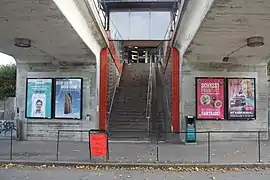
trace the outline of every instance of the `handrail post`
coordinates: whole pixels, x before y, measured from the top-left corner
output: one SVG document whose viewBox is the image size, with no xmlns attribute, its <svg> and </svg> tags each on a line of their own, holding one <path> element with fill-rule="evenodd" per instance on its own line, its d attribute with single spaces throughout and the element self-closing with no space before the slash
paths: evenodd
<svg viewBox="0 0 270 180">
<path fill-rule="evenodd" d="M 261 144 L 260 131 L 258 131 L 258 162 L 261 162 Z"/>
<path fill-rule="evenodd" d="M 148 84 L 147 93 L 146 108 L 146 118 L 148 122 L 148 132 L 150 132 L 150 128 L 151 124 L 150 120 L 151 118 L 151 111 L 152 95 L 152 62 L 150 59 L 149 68 L 149 73 Z"/>
<path fill-rule="evenodd" d="M 207 139 L 208 143 L 207 144 L 207 148 L 208 156 L 207 154 L 208 158 L 208 163 L 212 162 L 211 161 L 211 145 L 210 147 L 211 138 L 210 140 L 211 136 L 210 131 L 208 131 L 207 134 L 208 138 Z"/>
<path fill-rule="evenodd" d="M 57 135 L 57 142 L 56 155 L 56 161 L 60 160 L 59 159 L 59 145 L 60 135 L 60 131 L 62 130 L 58 130 Z"/>
<path fill-rule="evenodd" d="M 9 160 L 12 161 L 13 157 L 13 130 L 11 130 L 10 139 L 10 156 Z"/>
</svg>

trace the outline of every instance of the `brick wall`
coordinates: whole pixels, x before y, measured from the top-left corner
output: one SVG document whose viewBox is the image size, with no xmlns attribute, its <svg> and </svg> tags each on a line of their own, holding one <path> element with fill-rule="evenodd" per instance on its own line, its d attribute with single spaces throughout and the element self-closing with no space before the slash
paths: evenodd
<svg viewBox="0 0 270 180">
<path fill-rule="evenodd" d="M 118 85 L 119 83 L 120 75 L 121 75 L 118 70 L 116 66 L 110 53 L 108 55 L 108 84 L 107 101 L 107 112 L 111 111 L 110 110 L 110 108 L 113 102 L 113 98 L 115 89 Z"/>
<path fill-rule="evenodd" d="M 168 105 L 170 116 L 172 112 L 172 60 L 171 56 L 170 56 L 167 67 L 165 71 L 164 78 L 165 88 L 166 96 L 167 94 Z"/>
</svg>

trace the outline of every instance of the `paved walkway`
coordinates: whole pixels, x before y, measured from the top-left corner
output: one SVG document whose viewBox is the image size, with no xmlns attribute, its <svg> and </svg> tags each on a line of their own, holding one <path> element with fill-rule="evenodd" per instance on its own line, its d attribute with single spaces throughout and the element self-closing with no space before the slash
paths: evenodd
<svg viewBox="0 0 270 180">
<path fill-rule="evenodd" d="M 261 180 L 269 180 L 270 171 L 252 171 L 230 172 L 180 172 L 152 171 L 140 171 L 118 170 L 95 170 L 97 171 L 60 168 L 48 169 L 26 168 L 18 169 L 14 168 L 8 169 L 0 169 L 0 179 L 3 180 L 49 180 L 63 180 L 61 179 L 70 180 L 209 180 L 213 179 L 222 180 L 252 180 L 256 179 Z"/>
<path fill-rule="evenodd" d="M 211 142 L 210 147 L 211 163 L 253 163 L 258 162 L 258 143 L 255 141 L 245 141 L 247 142 L 238 141 L 236 142 Z M 207 151 L 208 147 L 206 142 L 203 142 L 196 145 L 186 145 L 163 143 L 159 144 L 158 149 L 159 162 L 178 163 L 204 163 L 208 160 L 207 155 L 208 155 Z M 157 158 L 157 145 L 149 143 L 142 144 L 122 143 L 109 143 L 110 155 L 109 162 L 155 162 Z M 55 161 L 57 152 L 56 143 L 55 141 L 13 141 L 13 148 L 12 159 L 15 160 L 44 161 Z M 90 162 L 89 158 L 88 143 L 84 142 L 66 142 L 60 142 L 59 151 L 59 161 Z M 10 140 L 0 140 L 0 160 L 9 160 L 10 156 Z M 261 141 L 261 158 L 262 162 L 270 162 L 270 141 Z M 98 161 L 104 161 L 104 159 L 93 158 L 91 161 L 95 162 Z"/>
</svg>

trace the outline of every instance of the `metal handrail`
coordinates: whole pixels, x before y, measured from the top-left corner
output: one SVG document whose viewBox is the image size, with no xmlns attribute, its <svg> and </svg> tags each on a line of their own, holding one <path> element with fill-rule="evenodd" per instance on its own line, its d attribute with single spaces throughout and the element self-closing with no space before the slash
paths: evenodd
<svg viewBox="0 0 270 180">
<path fill-rule="evenodd" d="M 100 19 L 104 28 L 106 27 L 106 21 L 105 18 L 106 20 L 106 15 L 105 14 L 100 8 L 100 1 L 96 0 L 98 1 L 94 0 L 94 4 L 97 11 Z M 102 13 L 102 17 L 101 15 Z"/>
<path fill-rule="evenodd" d="M 107 113 L 107 126 L 109 124 L 109 120 L 110 120 L 111 113 L 115 98 L 115 94 L 116 94 L 117 87 L 119 87 L 120 80 L 121 78 L 121 74 L 119 74 L 119 76 L 117 80 L 117 83 L 114 88 L 113 95 L 113 96 L 110 103 L 111 103 L 109 109 L 109 111 Z M 108 127 L 107 128 L 108 130 Z"/>
<path fill-rule="evenodd" d="M 148 85 L 147 94 L 146 109 L 146 118 L 148 122 L 148 132 L 150 132 L 150 126 L 151 122 L 150 124 L 151 115 L 152 99 L 152 87 L 153 89 L 152 82 L 152 62 L 150 59 L 149 68 L 149 74 Z"/>
<path fill-rule="evenodd" d="M 114 28 L 110 28 L 110 37 L 109 37 L 113 42 L 116 48 L 116 52 L 118 56 L 120 56 L 120 52 L 123 48 L 121 43 L 123 39 L 119 31 L 116 26 L 112 20 L 113 19 L 110 19 L 111 23 L 111 24 L 113 27 Z M 115 37 L 119 37 L 119 40 L 118 41 L 114 41 L 114 39 L 118 39 Z"/>
<path fill-rule="evenodd" d="M 167 110 L 166 114 L 167 113 L 169 117 L 168 116 L 169 120 L 170 123 L 172 118 L 170 110 L 169 106 L 170 108 L 169 104 L 169 100 L 166 88 L 168 88 L 164 85 L 166 84 L 165 80 L 166 81 L 164 77 L 163 75 L 162 77 L 162 73 L 161 73 L 162 83 L 165 89 L 165 95 L 164 93 L 166 101 L 165 104 L 166 102 L 166 107 L 168 107 L 164 109 L 168 109 Z M 163 72 L 163 65 L 161 63 L 163 62 L 160 62 L 158 63 L 159 71 L 160 72 Z M 171 127 L 171 124 L 170 125 Z"/>
</svg>

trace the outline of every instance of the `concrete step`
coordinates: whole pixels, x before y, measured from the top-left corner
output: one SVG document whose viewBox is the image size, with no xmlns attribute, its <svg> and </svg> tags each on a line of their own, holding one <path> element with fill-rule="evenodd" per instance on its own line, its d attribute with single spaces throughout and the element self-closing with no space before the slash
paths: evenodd
<svg viewBox="0 0 270 180">
<path fill-rule="evenodd" d="M 128 129 L 130 128 L 126 129 L 116 128 L 110 128 L 109 126 L 109 133 L 112 133 L 120 135 L 121 134 L 123 135 L 124 134 L 128 136 L 129 135 L 137 137 L 141 135 L 139 134 L 142 134 L 147 133 L 148 135 L 148 129 Z"/>
<path fill-rule="evenodd" d="M 146 108 L 130 109 L 126 109 L 120 108 L 118 109 L 113 109 L 111 113 L 112 118 L 113 117 L 117 116 L 128 117 L 145 117 L 146 114 L 145 109 Z M 141 115 L 137 114 L 133 114 L 133 112 L 144 112 Z M 126 113 L 127 114 L 122 113 L 123 109 Z"/>
<path fill-rule="evenodd" d="M 116 118 L 123 119 L 144 119 L 146 118 L 145 113 L 139 114 L 134 114 L 130 113 L 126 114 L 122 113 L 121 114 L 114 112 L 113 111 L 110 115 L 111 120 L 112 119 Z"/>
<path fill-rule="evenodd" d="M 117 123 L 122 124 L 120 123 L 124 124 L 137 123 L 146 123 L 147 121 L 147 119 L 145 117 L 139 118 L 121 117 L 114 117 L 110 119 L 109 122 L 110 123 Z"/>
<path fill-rule="evenodd" d="M 115 115 L 111 115 L 109 120 L 110 122 L 125 121 L 131 122 L 136 121 L 142 121 L 146 120 L 146 117 L 144 116 L 123 116 Z"/>
<path fill-rule="evenodd" d="M 128 129 L 139 130 L 144 130 L 148 128 L 148 123 L 140 123 L 124 124 L 120 124 L 114 123 L 116 124 L 109 124 L 109 127 L 113 129 L 123 129 L 130 130 Z"/>
<path fill-rule="evenodd" d="M 113 111 L 119 111 L 117 110 L 126 111 L 130 111 L 137 112 L 135 111 L 140 112 L 144 112 L 146 108 L 146 103 L 140 104 L 135 104 L 135 105 L 131 103 L 125 103 L 127 104 L 122 103 L 124 104 L 115 104 L 113 107 Z"/>
<path fill-rule="evenodd" d="M 127 101 L 139 102 L 143 102 L 146 101 L 147 97 L 147 95 L 130 95 L 126 94 L 128 95 L 120 95 L 115 98 L 115 101 L 120 101 L 122 102 L 126 100 Z"/>
<path fill-rule="evenodd" d="M 111 119 L 117 118 L 120 119 L 146 119 L 145 114 L 140 115 L 132 114 L 124 115 L 122 114 L 112 113 L 110 117 L 111 117 Z"/>
<path fill-rule="evenodd" d="M 109 134 L 111 135 L 110 136 L 109 139 L 115 141 L 150 141 L 150 137 L 149 133 L 145 133 L 144 131 L 144 133 L 140 132 L 141 133 L 133 132 L 113 132 Z"/>
<path fill-rule="evenodd" d="M 147 125 L 145 124 L 109 124 L 109 127 L 112 129 L 119 129 L 124 130 L 122 129 L 131 130 L 129 129 L 136 130 L 143 130 L 148 129 L 148 123 Z"/>
<path fill-rule="evenodd" d="M 134 115 L 132 114 L 137 115 L 145 115 L 145 111 L 130 110 L 130 111 L 118 109 L 116 109 L 111 113 L 116 113 L 120 115 Z"/>
</svg>

